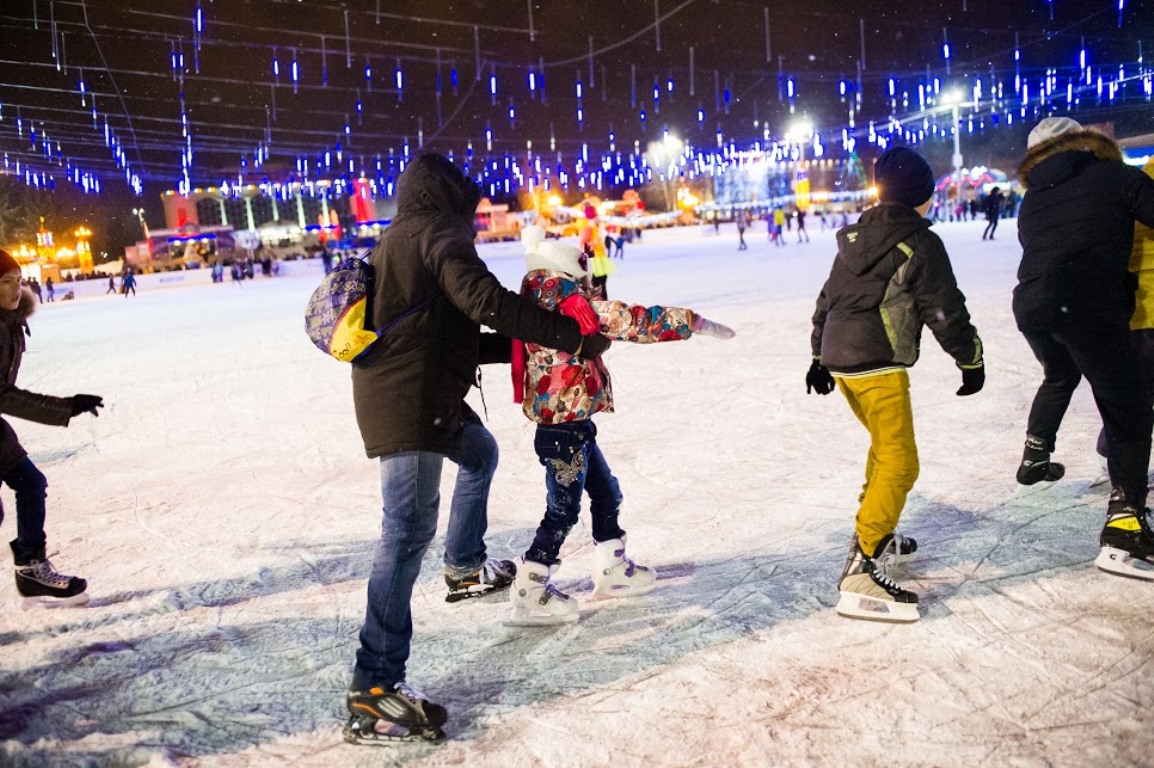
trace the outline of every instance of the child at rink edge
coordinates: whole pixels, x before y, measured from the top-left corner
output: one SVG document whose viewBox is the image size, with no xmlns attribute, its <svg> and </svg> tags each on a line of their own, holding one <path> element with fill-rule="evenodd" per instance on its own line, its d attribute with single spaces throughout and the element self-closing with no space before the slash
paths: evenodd
<svg viewBox="0 0 1154 768">
<path fill-rule="evenodd" d="M 16 586 L 26 606 L 40 605 L 46 607 L 84 604 L 88 601 L 86 579 L 57 573 L 46 554 L 45 513 L 46 479 L 27 455 L 15 432 L 5 419 L 0 418 L 0 480 L 16 493 L 17 536 L 10 544 L 14 557 Z M 103 407 L 102 398 L 94 395 L 78 394 L 71 397 L 56 397 L 34 393 L 18 388 L 16 382 L 28 332 L 27 318 L 34 312 L 37 301 L 31 290 L 22 286 L 20 266 L 10 254 L 0 248 L 0 376 L 0 413 L 54 426 L 68 426 L 70 419 L 86 412 L 98 417 L 98 408 Z"/>
<path fill-rule="evenodd" d="M 595 413 L 614 411 L 608 372 L 602 359 L 588 359 L 532 343 L 513 342 L 514 401 L 522 402 L 525 416 L 537 424 L 533 447 L 546 470 L 547 508 L 533 541 L 519 564 L 510 597 L 512 608 L 508 623 L 515 626 L 556 625 L 578 620 L 577 601 L 556 589 L 551 580 L 559 566 L 558 552 L 579 515 L 582 493 L 588 492 L 595 545 L 593 579 L 595 596 L 623 597 L 644 594 L 655 588 L 655 571 L 636 564 L 626 555 L 626 534 L 617 521 L 623 495 L 596 441 Z M 546 239 L 544 229 L 532 225 L 522 232 L 528 268 L 520 289 L 523 297 L 537 301 L 542 307 L 571 316 L 581 324 L 583 334 L 597 332 L 612 340 L 645 343 L 683 340 L 697 333 L 727 340 L 735 335 L 732 329 L 710 321 L 691 310 L 668 307 L 643 307 L 595 298 L 585 278 L 588 274 L 581 249 L 570 243 Z"/>
<path fill-rule="evenodd" d="M 915 540 L 895 533 L 906 498 L 919 473 L 907 369 L 917 361 L 922 326 L 928 326 L 943 349 L 954 358 L 962 373 L 961 397 L 979 392 L 984 384 L 983 347 L 968 314 L 944 246 L 925 217 L 934 187 L 933 171 L 922 157 L 904 146 L 885 150 L 874 166 L 880 204 L 866 211 L 855 225 L 838 231 L 838 253 L 816 304 L 811 341 L 813 361 L 806 378 L 807 388 L 827 395 L 836 385 L 872 438 L 850 551 L 839 581 L 838 614 L 855 618 L 905 622 L 918 620 L 918 595 L 895 584 L 889 574 L 892 566 L 913 555 L 917 548 Z"/>
</svg>

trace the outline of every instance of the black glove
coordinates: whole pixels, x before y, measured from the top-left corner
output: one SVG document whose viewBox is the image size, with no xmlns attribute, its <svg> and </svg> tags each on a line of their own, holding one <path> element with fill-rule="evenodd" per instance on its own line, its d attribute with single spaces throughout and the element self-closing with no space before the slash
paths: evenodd
<svg viewBox="0 0 1154 768">
<path fill-rule="evenodd" d="M 822 365 L 818 359 L 814 360 L 806 376 L 807 394 L 814 390 L 821 395 L 827 395 L 833 391 L 835 387 L 835 383 L 833 378 L 828 369 Z"/>
<path fill-rule="evenodd" d="M 103 407 L 103 402 L 102 397 L 88 394 L 76 394 L 71 399 L 71 416 L 74 417 L 86 412 L 90 413 L 95 416 L 99 416 L 97 409 Z"/>
<path fill-rule="evenodd" d="M 588 360 L 592 360 L 601 356 L 611 345 L 611 341 L 607 338 L 599 334 L 590 334 L 583 337 L 580 347 L 574 354 Z"/>
<path fill-rule="evenodd" d="M 984 365 L 973 368 L 962 368 L 962 386 L 955 392 L 959 396 L 967 396 L 981 391 L 984 385 L 985 379 Z"/>
</svg>

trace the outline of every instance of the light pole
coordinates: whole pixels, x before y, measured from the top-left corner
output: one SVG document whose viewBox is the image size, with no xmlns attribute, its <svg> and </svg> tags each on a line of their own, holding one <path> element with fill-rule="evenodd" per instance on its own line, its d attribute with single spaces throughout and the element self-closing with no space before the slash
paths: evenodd
<svg viewBox="0 0 1154 768">
<path fill-rule="evenodd" d="M 146 241 L 149 239 L 149 233 L 148 226 L 144 217 L 145 209 L 141 208 L 134 208 L 133 213 L 137 218 L 142 227 L 143 234 Z"/>
<path fill-rule="evenodd" d="M 667 210 L 675 210 L 673 198 L 670 194 L 668 172 L 677 157 L 681 152 L 684 146 L 682 141 L 671 134 L 666 133 L 661 141 L 654 141 L 649 144 L 647 153 L 650 157 L 650 165 L 660 168 L 662 188 Z"/>
<path fill-rule="evenodd" d="M 134 208 L 133 211 L 142 227 L 147 253 L 151 255 L 151 246 L 148 226 L 144 217 L 145 209 L 141 208 Z"/>
<path fill-rule="evenodd" d="M 963 165 L 963 159 L 960 147 L 960 131 L 959 127 L 960 117 L 960 109 L 964 104 L 960 95 L 954 90 L 943 95 L 942 103 L 951 109 L 952 117 L 953 138 L 954 148 L 952 160 L 954 180 L 959 202 L 961 198 L 961 172 Z"/>
<path fill-rule="evenodd" d="M 796 142 L 799 150 L 799 155 L 794 177 L 794 189 L 796 201 L 799 208 L 809 207 L 807 202 L 803 207 L 803 196 L 808 197 L 809 191 L 809 184 L 806 172 L 803 168 L 805 160 L 805 145 L 813 135 L 813 124 L 804 120 L 791 126 L 785 135 L 786 141 L 791 144 Z"/>
</svg>

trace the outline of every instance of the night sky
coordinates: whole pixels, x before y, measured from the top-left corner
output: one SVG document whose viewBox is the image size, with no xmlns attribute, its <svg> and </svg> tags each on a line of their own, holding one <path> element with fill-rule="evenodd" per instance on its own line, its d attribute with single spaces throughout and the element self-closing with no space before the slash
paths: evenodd
<svg viewBox="0 0 1154 768">
<path fill-rule="evenodd" d="M 1094 68 L 1136 67 L 1139 48 L 1154 58 L 1154 0 L 1128 0 L 1119 19 L 1117 0 L 952 0 L 937 3 L 757 2 L 745 0 L 642 0 L 599 4 L 572 1 L 438 2 L 248 0 L 1 0 L 0 13 L 0 143 L 9 163 L 48 174 L 99 179 L 104 192 L 130 189 L 114 146 L 148 198 L 183 181 L 199 187 L 230 179 L 283 181 L 307 164 L 311 178 L 331 177 L 375 168 L 421 148 L 446 152 L 465 163 L 472 142 L 472 163 L 532 152 L 570 163 L 586 148 L 597 157 L 610 147 L 626 153 L 671 131 L 697 145 L 717 147 L 716 135 L 745 145 L 768 134 L 778 138 L 799 115 L 831 134 L 844 128 L 860 75 L 862 98 L 856 125 L 885 120 L 895 111 L 886 91 L 891 77 L 907 90 L 938 77 L 942 83 L 1038 77 L 1049 67 L 1076 74 L 1083 45 Z M 1112 119 L 1137 132 L 1152 130 L 1150 102 L 1135 100 L 1100 110 L 1085 108 L 1081 120 Z M 849 98 L 838 97 L 842 80 L 849 82 Z M 951 47 L 948 75 L 942 45 Z M 198 5 L 203 15 L 202 30 L 195 29 Z"/>
</svg>

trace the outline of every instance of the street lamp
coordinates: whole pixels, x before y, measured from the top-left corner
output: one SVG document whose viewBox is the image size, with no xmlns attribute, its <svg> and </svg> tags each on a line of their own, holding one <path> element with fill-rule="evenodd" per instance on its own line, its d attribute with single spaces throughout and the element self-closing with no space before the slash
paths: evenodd
<svg viewBox="0 0 1154 768">
<path fill-rule="evenodd" d="M 142 227 L 144 238 L 147 240 L 149 236 L 148 226 L 144 217 L 145 209 L 141 208 L 134 208 L 132 211 L 137 218 Z"/>
<path fill-rule="evenodd" d="M 960 148 L 960 132 L 959 128 L 960 116 L 960 108 L 965 105 L 959 92 L 955 91 L 949 91 L 943 95 L 941 103 L 951 109 L 954 146 L 952 161 L 955 185 L 957 189 L 959 201 L 961 197 L 961 172 L 963 159 Z"/>
<path fill-rule="evenodd" d="M 151 246 L 149 230 L 144 217 L 145 209 L 141 208 L 134 208 L 133 212 L 137 217 L 142 227 L 147 253 L 151 256 Z"/>
<path fill-rule="evenodd" d="M 803 169 L 805 158 L 805 145 L 814 135 L 813 125 L 808 120 L 803 120 L 792 125 L 785 134 L 786 141 L 790 144 L 796 143 L 799 150 L 799 156 L 795 170 L 794 185 L 794 190 L 798 207 L 804 210 L 808 207 L 809 181 L 806 173 Z"/>
<path fill-rule="evenodd" d="M 649 143 L 647 150 L 651 166 L 659 169 L 661 176 L 663 192 L 667 210 L 674 210 L 673 202 L 670 194 L 668 172 L 678 155 L 683 151 L 684 143 L 676 137 L 666 132 L 662 140 Z"/>
</svg>

